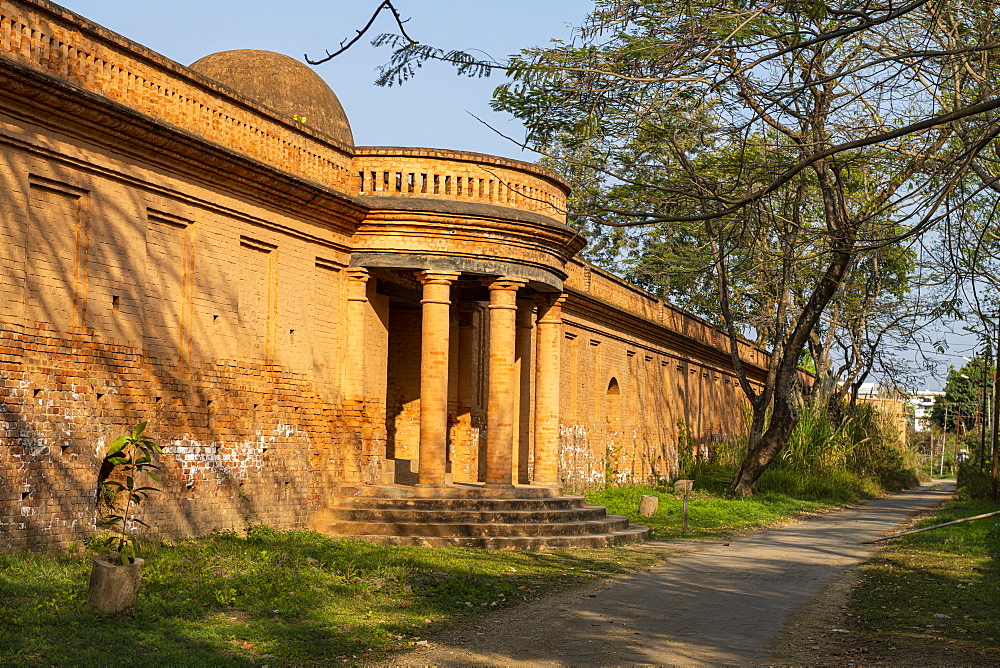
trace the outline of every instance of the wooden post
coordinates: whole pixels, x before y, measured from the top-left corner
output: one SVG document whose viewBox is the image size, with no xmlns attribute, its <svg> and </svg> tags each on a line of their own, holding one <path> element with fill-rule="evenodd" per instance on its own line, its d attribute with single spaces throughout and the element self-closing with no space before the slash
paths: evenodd
<svg viewBox="0 0 1000 668">
<path fill-rule="evenodd" d="M 686 532 L 688 523 L 688 506 L 689 494 L 693 488 L 693 480 L 677 480 L 674 484 L 674 492 L 683 494 L 683 520 L 682 531 Z"/>
</svg>

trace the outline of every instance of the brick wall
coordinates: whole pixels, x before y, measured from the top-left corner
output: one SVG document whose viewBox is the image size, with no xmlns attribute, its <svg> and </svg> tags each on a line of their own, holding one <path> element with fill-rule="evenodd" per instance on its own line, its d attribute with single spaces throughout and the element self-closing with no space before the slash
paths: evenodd
<svg viewBox="0 0 1000 668">
<path fill-rule="evenodd" d="M 716 347 L 709 356 L 695 344 L 703 342 L 723 343 L 710 327 L 690 316 L 688 323 L 675 316 L 667 323 L 650 323 L 642 315 L 658 317 L 658 308 L 623 309 L 613 302 L 625 300 L 655 302 L 652 297 L 605 275 L 599 296 L 608 299 L 598 303 L 590 292 L 571 290 L 564 314 L 561 385 L 560 472 L 567 490 L 576 491 L 610 482 L 656 481 L 676 474 L 680 428 L 691 433 L 694 448 L 707 455 L 716 442 L 744 432 L 745 397 L 724 354 Z M 675 322 L 688 331 L 700 329 L 696 338 L 676 337 Z M 623 287 L 616 292 L 613 288 L 616 282 Z"/>
<path fill-rule="evenodd" d="M 284 527 L 302 526 L 334 484 L 377 480 L 384 446 L 384 384 L 376 379 L 384 359 L 377 302 L 370 311 L 374 385 L 361 405 L 343 406 L 340 392 L 344 299 L 342 268 L 348 262 L 342 239 L 315 236 L 311 223 L 197 181 L 168 174 L 76 140 L 48 135 L 44 129 L 7 118 L 0 139 L 0 280 L 6 295 L 0 306 L 0 549 L 39 548 L 79 541 L 94 530 L 97 477 L 108 443 L 142 420 L 149 420 L 149 431 L 164 447 L 162 488 L 142 514 L 158 533 L 185 535 L 243 525 L 245 516 Z M 24 140 L 37 137 L 80 160 L 59 159 Z"/>
<path fill-rule="evenodd" d="M 0 0 L 0 288 L 0 549 L 37 549 L 81 540 L 94 530 L 98 473 L 109 443 L 143 419 L 164 448 L 162 488 L 142 513 L 159 534 L 187 535 L 242 525 L 247 517 L 282 527 L 301 527 L 341 486 L 381 482 L 387 437 L 396 457 L 417 458 L 420 337 L 419 297 L 407 309 L 393 304 L 384 282 L 418 293 L 411 269 L 370 276 L 363 309 L 348 309 L 345 271 L 353 251 L 483 259 L 555 277 L 568 274 L 562 364 L 562 475 L 571 491 L 604 482 L 663 478 L 676 469 L 678 420 L 689 426 L 699 449 L 742 429 L 742 400 L 721 334 L 703 322 L 581 261 L 565 262 L 580 243 L 574 232 L 545 219 L 560 217 L 566 185 L 545 170 L 502 158 L 428 149 L 360 149 L 339 145 L 228 92 L 171 61 L 40 0 Z M 470 279 L 453 297 L 449 407 L 449 452 L 455 481 L 477 481 L 483 474 L 487 395 L 488 317 L 480 284 Z M 514 459 L 520 479 L 531 468 L 533 359 L 521 356 Z M 342 193 L 470 200 L 475 206 L 424 212 L 369 206 Z M 347 373 L 361 373 L 360 397 L 343 398 L 342 385 Z M 741 352 L 751 367 L 766 363 L 765 353 L 745 344 Z M 523 330 L 522 349 L 530 351 L 533 333 Z M 346 363 L 359 340 L 363 359 Z"/>
</svg>

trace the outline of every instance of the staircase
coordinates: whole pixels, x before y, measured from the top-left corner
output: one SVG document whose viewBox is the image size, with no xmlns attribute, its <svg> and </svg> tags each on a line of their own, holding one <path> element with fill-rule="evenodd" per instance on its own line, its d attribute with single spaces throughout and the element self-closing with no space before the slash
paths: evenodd
<svg viewBox="0 0 1000 668">
<path fill-rule="evenodd" d="M 355 538 L 387 545 L 446 546 L 525 551 L 546 551 L 587 548 L 602 548 L 643 541 L 649 532 L 646 527 L 631 525 L 627 517 L 607 515 L 604 507 L 585 504 L 583 497 L 560 495 L 559 489 L 518 485 L 512 489 L 498 489 L 469 484 L 454 484 L 440 487 L 422 488 L 403 485 L 387 485 L 341 488 L 339 495 L 331 505 L 323 509 L 312 524 L 314 529 L 324 534 Z"/>
</svg>

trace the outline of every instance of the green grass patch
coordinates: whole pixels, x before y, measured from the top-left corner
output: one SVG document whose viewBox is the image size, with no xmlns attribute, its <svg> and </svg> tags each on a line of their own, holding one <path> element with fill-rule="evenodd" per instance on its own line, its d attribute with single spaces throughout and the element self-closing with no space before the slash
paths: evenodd
<svg viewBox="0 0 1000 668">
<path fill-rule="evenodd" d="M 1000 662 L 1000 620 L 995 611 L 1000 596 L 1000 518 L 995 516 L 896 539 L 862 567 L 859 582 L 852 594 L 848 612 L 856 642 L 883 661 L 903 665 L 994 665 Z M 940 513 L 921 522 L 918 526 L 926 526 L 994 511 L 998 508 L 986 500 L 951 501 Z"/>
<path fill-rule="evenodd" d="M 338 539 L 302 531 L 278 531 L 258 524 L 244 534 L 229 531 L 198 538 L 146 546 L 144 583 L 136 606 L 126 614 L 111 616 L 95 613 L 84 607 L 92 552 L 83 549 L 65 555 L 0 554 L 0 659 L 4 665 L 309 665 L 382 662 L 456 624 L 557 591 L 646 567 L 665 558 L 664 549 L 628 548 L 547 553 L 523 553 L 451 548 L 402 548 Z M 710 492 L 712 470 L 703 469 L 696 476 L 696 489 L 689 501 L 689 532 L 681 533 L 681 497 L 659 487 L 618 487 L 590 494 L 587 501 L 607 506 L 610 511 L 651 527 L 655 539 L 718 539 L 778 524 L 795 517 L 842 503 L 844 496 L 802 499 L 762 489 L 751 499 L 723 498 Z M 660 497 L 660 508 L 653 518 L 637 518 L 639 499 L 644 493 Z"/>
<path fill-rule="evenodd" d="M 651 529 L 651 538 L 666 540 L 685 538 L 708 539 L 722 538 L 775 525 L 809 512 L 838 505 L 837 501 L 822 501 L 793 498 L 784 494 L 761 493 L 747 499 L 723 498 L 697 488 L 689 497 L 688 532 L 682 532 L 682 497 L 669 491 L 647 486 L 627 486 L 592 492 L 585 496 L 589 503 L 606 506 L 610 514 L 627 515 L 633 523 L 645 525 Z M 657 512 L 651 517 L 638 517 L 639 500 L 642 495 L 658 496 L 659 500 Z"/>
<path fill-rule="evenodd" d="M 619 549 L 545 553 L 524 553 L 444 548 L 400 548 L 332 538 L 310 532 L 280 531 L 257 525 L 245 535 L 229 532 L 147 547 L 143 589 L 133 610 L 114 616 L 95 613 L 84 607 L 92 553 L 82 550 L 70 555 L 0 554 L 0 658 L 5 665 L 301 665 L 379 661 L 409 647 L 449 625 L 558 590 L 647 566 L 663 558 L 647 550 Z"/>
</svg>

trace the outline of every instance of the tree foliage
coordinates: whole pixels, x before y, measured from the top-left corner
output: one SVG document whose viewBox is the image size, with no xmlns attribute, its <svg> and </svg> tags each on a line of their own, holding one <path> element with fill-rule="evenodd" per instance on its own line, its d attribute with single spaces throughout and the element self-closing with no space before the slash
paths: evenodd
<svg viewBox="0 0 1000 668">
<path fill-rule="evenodd" d="M 949 431 L 968 432 L 973 430 L 977 424 L 981 424 L 984 407 L 982 403 L 983 387 L 991 384 L 994 371 L 993 366 L 981 357 L 974 357 L 958 370 L 953 367 L 949 369 L 943 396 L 937 396 L 930 417 L 931 422 Z"/>
<path fill-rule="evenodd" d="M 577 217 L 619 227 L 645 224 L 651 228 L 636 265 L 636 278 L 723 325 L 730 332 L 734 365 L 742 372 L 735 341 L 747 334 L 773 351 L 767 381 L 758 391 L 743 374 L 743 387 L 753 408 L 749 453 L 734 482 L 733 491 L 744 495 L 784 445 L 796 420 L 797 366 L 808 348 L 821 375 L 830 371 L 829 350 L 837 344 L 854 382 L 885 331 L 898 324 L 915 256 L 908 244 L 954 211 L 954 185 L 964 178 L 970 159 L 997 132 L 987 113 L 996 106 L 997 82 L 992 49 L 998 40 L 995 9 L 991 4 L 918 1 L 903 5 L 864 2 L 746 3 L 724 0 L 631 2 L 603 0 L 571 42 L 527 51 L 513 61 L 512 82 L 498 88 L 494 105 L 522 119 L 539 148 L 564 154 L 594 147 L 603 150 L 601 163 L 588 165 L 609 184 L 594 208 L 577 212 Z"/>
</svg>

